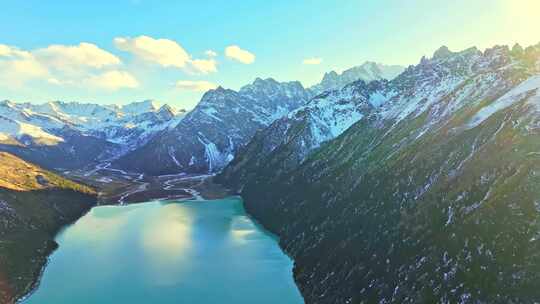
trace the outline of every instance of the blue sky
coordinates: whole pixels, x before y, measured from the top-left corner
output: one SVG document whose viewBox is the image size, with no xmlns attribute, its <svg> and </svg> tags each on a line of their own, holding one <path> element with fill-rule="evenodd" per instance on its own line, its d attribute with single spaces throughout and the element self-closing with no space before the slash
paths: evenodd
<svg viewBox="0 0 540 304">
<path fill-rule="evenodd" d="M 0 40 L 0 97 L 19 101 L 42 102 L 55 99 L 120 104 L 143 99 L 156 99 L 179 107 L 192 108 L 198 101 L 204 88 L 220 85 L 234 90 L 258 77 L 272 77 L 280 81 L 299 80 L 305 85 L 313 85 L 329 70 L 342 70 L 369 60 L 390 64 L 415 65 L 423 55 L 429 56 L 443 44 L 456 51 L 472 46 L 484 48 L 497 44 L 512 44 L 516 42 L 526 45 L 540 43 L 540 19 L 536 15 L 540 9 L 538 0 L 403 1 L 394 0 L 368 1 L 235 1 L 158 1 L 136 0 L 100 1 L 2 1 Z M 235 46 L 254 55 L 254 60 L 231 56 L 225 56 L 225 48 Z M 160 47 L 164 41 L 179 45 L 178 53 Z M 320 64 L 303 64 L 305 59 L 314 59 Z M 215 52 L 217 56 L 208 56 L 207 50 Z M 96 47 L 82 46 L 83 42 Z"/>
</svg>

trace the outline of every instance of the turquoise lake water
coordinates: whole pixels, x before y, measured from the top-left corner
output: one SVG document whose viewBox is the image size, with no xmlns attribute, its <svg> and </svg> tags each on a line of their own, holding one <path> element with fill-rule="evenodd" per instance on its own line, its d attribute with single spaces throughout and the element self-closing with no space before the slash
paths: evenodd
<svg viewBox="0 0 540 304">
<path fill-rule="evenodd" d="M 72 225 L 63 230 L 56 238 L 61 247 L 53 253 L 45 270 L 39 287 L 24 303 L 32 304 L 93 303 L 105 304 L 110 303 L 233 303 L 237 304 L 248 303 L 304 303 L 292 277 L 292 261 L 279 248 L 276 239 L 258 226 L 246 215 L 240 198 L 228 198 L 223 200 L 175 202 L 154 202 L 125 206 L 104 206 L 96 207 Z"/>
</svg>

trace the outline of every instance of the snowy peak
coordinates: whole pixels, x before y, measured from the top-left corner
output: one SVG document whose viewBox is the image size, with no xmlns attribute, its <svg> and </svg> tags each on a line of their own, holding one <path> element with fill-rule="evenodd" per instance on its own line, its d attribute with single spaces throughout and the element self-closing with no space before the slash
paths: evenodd
<svg viewBox="0 0 540 304">
<path fill-rule="evenodd" d="M 26 144 L 34 143 L 40 145 L 54 145 L 60 142 L 63 142 L 63 139 L 59 137 L 44 131 L 41 127 L 30 124 L 17 121 L 4 116 L 0 116 L 0 141 L 6 140 L 9 138 L 17 139 L 22 141 Z"/>
<path fill-rule="evenodd" d="M 311 90 L 318 94 L 324 91 L 339 89 L 350 83 L 360 79 L 366 81 L 379 80 L 384 79 L 391 80 L 401 73 L 406 68 L 396 65 L 386 65 L 369 61 L 368 61 L 359 66 L 353 67 L 344 71 L 340 74 L 334 71 L 326 72 L 320 84 L 311 87 Z"/>
<path fill-rule="evenodd" d="M 224 108 L 230 106 L 238 112 L 239 108 L 234 108 L 235 106 L 256 109 L 265 109 L 274 111 L 284 104 L 294 103 L 293 107 L 287 105 L 286 108 L 295 108 L 306 101 L 310 96 L 309 94 L 298 81 L 288 82 L 279 82 L 271 78 L 264 79 L 260 78 L 256 78 L 252 83 L 244 86 L 238 91 L 230 89 L 226 89 L 220 86 L 215 89 L 207 91 L 202 97 L 200 102 L 190 115 L 196 113 L 198 109 L 216 106 L 223 108 L 221 113 L 228 115 Z"/>
<path fill-rule="evenodd" d="M 239 91 L 239 93 L 245 96 L 249 97 L 253 99 L 258 99 L 264 96 L 266 99 L 279 98 L 295 98 L 302 99 L 306 98 L 306 92 L 303 86 L 299 81 L 284 82 L 279 82 L 271 78 L 263 79 L 257 77 L 253 83 L 242 87 Z"/>
<path fill-rule="evenodd" d="M 177 112 L 175 109 L 168 105 L 163 105 L 162 108 L 161 106 L 157 112 L 158 116 L 159 115 L 162 117 L 169 117 L 171 118 L 175 116 Z"/>
<path fill-rule="evenodd" d="M 116 164 L 123 168 L 154 175 L 182 172 L 214 172 L 219 170 L 231 161 L 238 148 L 242 147 L 258 131 L 307 102 L 311 96 L 310 92 L 304 89 L 300 82 L 279 82 L 271 78 L 264 79 L 257 78 L 251 83 L 244 86 L 238 91 L 218 87 L 205 93 L 195 108 L 190 112 L 174 127 L 161 134 L 140 148 L 129 153 L 117 160 Z M 145 159 L 154 159 L 146 163 Z"/>
<path fill-rule="evenodd" d="M 439 49 L 435 51 L 433 55 L 433 59 L 439 59 L 446 58 L 452 55 L 453 53 L 449 50 L 447 46 L 443 46 L 439 48 Z"/>
<path fill-rule="evenodd" d="M 508 47 L 498 46 L 481 52 L 476 47 L 452 53 L 447 47 L 442 47 L 430 58 L 424 57 L 418 65 L 408 67 L 403 73 L 390 81 L 384 80 L 371 81 L 359 79 L 338 89 L 324 91 L 313 98 L 304 106 L 277 120 L 257 135 L 236 157 L 238 161 L 225 169 L 226 174 L 233 173 L 243 178 L 250 175 L 248 171 L 256 164 L 263 166 L 267 164 L 288 166 L 302 163 L 313 150 L 320 147 L 323 142 L 333 140 L 354 125 L 370 125 L 377 129 L 389 127 L 388 133 L 402 124 L 414 120 L 424 113 L 423 125 L 415 125 L 415 131 L 409 135 L 411 140 L 418 139 L 449 119 L 452 115 L 465 106 L 476 108 L 477 112 L 470 121 L 465 122 L 463 129 L 471 128 L 483 122 L 493 113 L 509 107 L 533 94 L 540 95 L 540 87 L 538 63 L 540 59 L 540 47 L 529 47 L 522 51 L 518 48 L 512 52 L 518 55 L 512 55 Z M 335 80 L 344 75 L 330 72 L 325 75 L 326 80 Z M 374 70 L 378 66 L 373 63 L 367 63 L 361 69 L 366 70 Z M 540 102 L 533 98 L 529 105 L 537 106 Z M 363 120 L 364 124 L 357 124 Z"/>
<path fill-rule="evenodd" d="M 160 108 L 158 102 L 154 100 L 146 100 L 139 102 L 135 102 L 125 105 L 121 107 L 122 112 L 127 114 L 127 113 L 136 115 L 139 114 L 147 112 L 155 112 Z"/>
<path fill-rule="evenodd" d="M 197 106 L 201 105 L 202 104 L 210 104 L 221 101 L 227 98 L 233 97 L 237 95 L 236 91 L 230 89 L 226 89 L 221 86 L 219 86 L 215 89 L 209 90 L 203 94 L 201 100 Z"/>
<path fill-rule="evenodd" d="M 158 107 L 158 103 L 152 100 L 136 102 L 123 106 L 73 102 L 53 101 L 41 104 L 17 103 L 8 100 L 0 102 L 0 115 L 3 119 L 4 127 L 2 138 L 9 136 L 19 141 L 25 138 L 36 139 L 45 139 L 49 142 L 57 143 L 62 142 L 65 137 L 74 132 L 81 134 L 93 136 L 113 143 L 122 144 L 124 148 L 131 149 L 145 142 L 157 132 L 176 124 L 184 115 L 186 111 L 178 112 L 168 105 Z"/>
</svg>

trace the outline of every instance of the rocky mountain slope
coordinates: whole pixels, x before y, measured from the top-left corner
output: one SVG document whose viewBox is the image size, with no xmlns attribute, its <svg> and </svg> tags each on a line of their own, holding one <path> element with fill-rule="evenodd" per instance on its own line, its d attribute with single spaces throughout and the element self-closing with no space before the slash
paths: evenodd
<svg viewBox="0 0 540 304">
<path fill-rule="evenodd" d="M 245 147 L 241 148 L 235 159 L 226 167 L 222 173 L 229 183 L 233 182 L 238 185 L 242 185 L 247 181 L 257 178 L 251 174 L 257 174 L 263 167 L 271 171 L 276 170 L 283 175 L 287 169 L 296 167 L 315 149 L 325 142 L 338 136 L 356 122 L 369 115 L 381 106 L 381 96 L 379 92 L 388 86 L 388 80 L 377 80 L 366 83 L 362 80 L 358 80 L 339 90 L 327 91 L 315 97 L 305 105 L 272 123 L 269 127 L 258 132 L 254 137 Z"/>
<path fill-rule="evenodd" d="M 174 127 L 184 116 L 184 111 L 177 111 L 166 105 L 160 107 L 153 101 L 146 101 L 133 103 L 123 106 L 106 106 L 88 103 L 66 102 L 50 102 L 43 104 L 15 103 L 10 101 L 2 101 L 0 105 L 0 150 L 8 151 L 49 168 L 78 168 L 93 162 L 117 156 L 144 144 L 157 133 L 170 127 Z"/>
<path fill-rule="evenodd" d="M 334 71 L 326 72 L 320 83 L 310 87 L 314 94 L 319 94 L 325 91 L 338 90 L 349 84 L 358 80 L 362 80 L 368 82 L 375 80 L 391 80 L 400 74 L 406 68 L 398 65 L 388 65 L 367 61 L 361 65 L 350 68 L 339 74 Z"/>
<path fill-rule="evenodd" d="M 225 166 L 233 157 L 237 149 L 248 141 L 257 130 L 267 126 L 275 120 L 304 104 L 310 97 L 310 93 L 298 82 L 287 82 L 281 83 L 270 78 L 265 80 L 257 78 L 254 82 L 241 88 L 238 92 L 220 87 L 205 93 L 200 102 L 174 129 L 166 131 L 152 139 L 145 145 L 127 154 L 114 162 L 115 166 L 128 170 L 155 175 L 183 172 L 216 172 Z"/>
<path fill-rule="evenodd" d="M 0 303 L 12 303 L 30 291 L 34 287 L 48 256 L 57 246 L 54 240 L 55 234 L 62 226 L 75 220 L 96 203 L 96 195 L 93 189 L 65 179 L 8 153 L 0 152 Z"/>
<path fill-rule="evenodd" d="M 246 209 L 268 228 L 280 236 L 280 244 L 295 260 L 295 278 L 307 303 L 359 303 L 368 302 L 391 303 L 442 302 L 461 303 L 516 303 L 533 302 L 540 297 L 537 286 L 540 282 L 537 269 L 540 265 L 539 245 L 540 193 L 538 174 L 540 167 L 540 44 L 527 48 L 498 46 L 481 52 L 474 48 L 454 53 L 443 46 L 430 59 L 425 58 L 376 90 L 368 92 L 367 100 L 376 96 L 379 106 L 362 111 L 363 117 L 335 139 L 327 141 L 307 154 L 293 138 L 310 133 L 301 129 L 311 123 L 307 119 L 292 133 L 285 124 L 274 124 L 256 136 L 217 179 L 240 191 L 245 200 Z M 262 148 L 266 137 L 272 148 Z M 261 151 L 270 151 L 261 158 Z"/>
</svg>

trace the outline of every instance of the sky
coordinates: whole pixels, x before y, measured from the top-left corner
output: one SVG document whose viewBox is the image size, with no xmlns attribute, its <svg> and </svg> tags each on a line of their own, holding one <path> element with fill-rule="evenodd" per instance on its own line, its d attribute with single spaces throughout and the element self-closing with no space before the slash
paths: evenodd
<svg viewBox="0 0 540 304">
<path fill-rule="evenodd" d="M 320 81 L 324 73 L 332 70 L 341 71 L 369 60 L 387 64 L 409 65 L 418 63 L 423 55 L 430 57 L 442 44 L 457 52 L 472 46 L 482 49 L 500 44 L 529 46 L 540 42 L 540 0 L 456 0 L 452 1 L 404 0 L 327 0 L 293 1 L 289 0 L 167 1 L 132 0 L 98 1 L 46 1 L 36 0 L 16 1 L 0 0 L 0 99 L 39 103 L 55 100 L 121 104 L 148 99 L 153 99 L 181 108 L 192 109 L 205 91 L 219 85 L 236 90 L 258 77 L 287 81 L 300 80 L 305 87 Z"/>
</svg>

